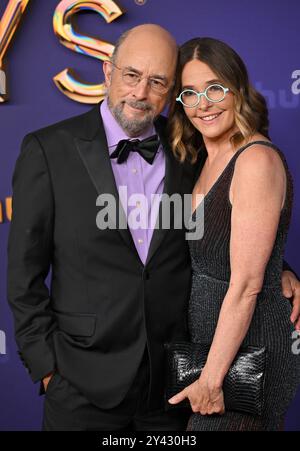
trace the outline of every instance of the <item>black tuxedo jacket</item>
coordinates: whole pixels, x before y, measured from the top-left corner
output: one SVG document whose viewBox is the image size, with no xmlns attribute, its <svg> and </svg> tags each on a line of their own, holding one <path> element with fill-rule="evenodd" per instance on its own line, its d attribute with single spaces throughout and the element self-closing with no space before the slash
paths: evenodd
<svg viewBox="0 0 300 451">
<path fill-rule="evenodd" d="M 132 382 L 146 346 L 150 357 L 151 373 L 149 400 L 151 408 L 160 408 L 163 403 L 164 373 L 164 342 L 187 338 L 187 302 L 189 297 L 191 273 L 190 259 L 184 230 L 177 230 L 171 225 L 170 230 L 154 230 L 146 264 L 141 263 L 129 230 L 98 230 L 95 218 L 100 208 L 96 206 L 97 195 L 109 192 L 119 199 L 109 157 L 107 144 L 98 104 L 91 111 L 30 134 L 25 137 L 13 176 L 13 209 L 8 248 L 8 296 L 15 320 L 16 338 L 22 360 L 34 381 L 38 381 L 55 369 L 72 383 L 92 402 L 104 409 L 116 406 L 124 397 Z M 181 164 L 176 161 L 168 145 L 165 135 L 165 119 L 160 116 L 155 125 L 163 145 L 166 158 L 164 193 L 191 193 L 196 170 L 189 164 Z M 51 268 L 50 291 L 44 282 Z"/>
</svg>

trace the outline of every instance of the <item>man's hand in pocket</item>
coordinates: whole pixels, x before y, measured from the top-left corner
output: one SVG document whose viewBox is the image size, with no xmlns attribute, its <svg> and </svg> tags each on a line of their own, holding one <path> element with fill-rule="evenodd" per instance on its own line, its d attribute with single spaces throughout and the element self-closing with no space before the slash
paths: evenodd
<svg viewBox="0 0 300 451">
<path fill-rule="evenodd" d="M 48 375 L 44 378 L 43 379 L 43 383 L 45 392 L 46 392 L 48 385 L 50 381 L 54 374 L 55 373 L 52 373 Z"/>
</svg>

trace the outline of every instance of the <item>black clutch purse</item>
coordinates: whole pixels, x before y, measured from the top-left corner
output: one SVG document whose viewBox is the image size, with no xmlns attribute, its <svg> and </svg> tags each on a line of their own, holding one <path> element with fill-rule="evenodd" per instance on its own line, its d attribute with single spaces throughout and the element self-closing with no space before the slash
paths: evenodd
<svg viewBox="0 0 300 451">
<path fill-rule="evenodd" d="M 264 389 L 266 354 L 266 348 L 260 347 L 249 346 L 240 349 L 227 374 L 224 380 L 223 386 L 225 409 L 229 411 L 235 411 L 257 415 L 261 415 L 264 402 Z M 198 378 L 205 364 L 210 347 L 211 345 L 185 342 L 165 343 L 166 357 L 166 382 L 165 399 L 167 408 L 182 407 L 191 407 L 188 398 L 177 405 L 171 405 L 168 401 L 171 397 L 178 393 L 191 384 Z"/>
</svg>

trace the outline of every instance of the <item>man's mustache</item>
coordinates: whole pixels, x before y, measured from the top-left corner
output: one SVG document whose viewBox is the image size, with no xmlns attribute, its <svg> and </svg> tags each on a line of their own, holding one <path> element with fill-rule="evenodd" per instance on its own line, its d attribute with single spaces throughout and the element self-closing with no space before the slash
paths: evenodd
<svg viewBox="0 0 300 451">
<path fill-rule="evenodd" d="M 128 100 L 123 103 L 126 103 L 130 106 L 134 108 L 141 109 L 139 110 L 146 111 L 153 111 L 152 106 L 145 102 L 141 101 L 136 101 Z"/>
</svg>

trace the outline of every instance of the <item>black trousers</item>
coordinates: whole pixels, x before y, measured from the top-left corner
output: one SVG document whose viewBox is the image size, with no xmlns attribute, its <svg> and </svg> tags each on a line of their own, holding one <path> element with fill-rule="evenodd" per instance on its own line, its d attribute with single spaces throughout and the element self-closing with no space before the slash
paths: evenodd
<svg viewBox="0 0 300 451">
<path fill-rule="evenodd" d="M 165 411 L 164 409 L 152 411 L 147 408 L 147 401 L 149 382 L 149 361 L 147 352 L 145 352 L 141 363 L 131 387 L 123 400 L 118 406 L 107 410 L 101 409 L 89 402 L 80 392 L 58 373 L 55 373 L 50 381 L 45 395 L 43 425 L 43 431 L 182 431 L 186 430 L 187 422 L 191 412 L 184 409 L 177 409 L 169 411 Z"/>
</svg>

